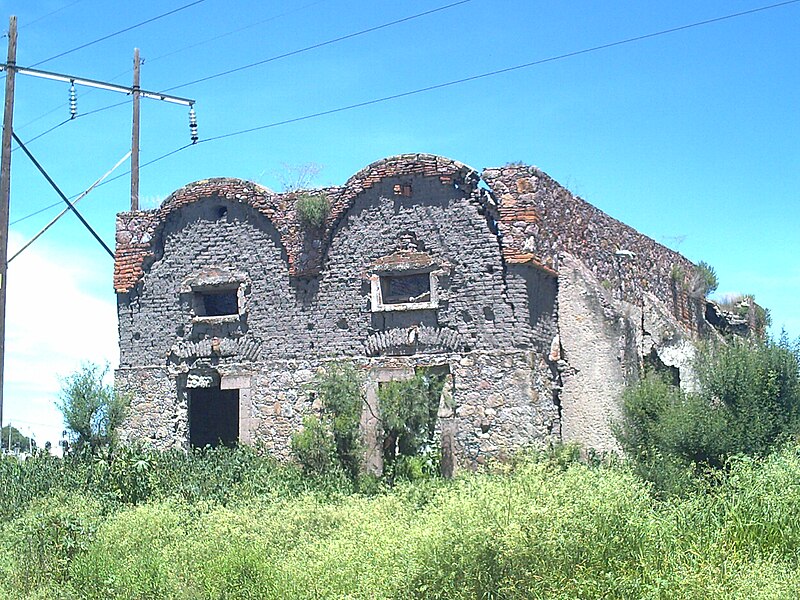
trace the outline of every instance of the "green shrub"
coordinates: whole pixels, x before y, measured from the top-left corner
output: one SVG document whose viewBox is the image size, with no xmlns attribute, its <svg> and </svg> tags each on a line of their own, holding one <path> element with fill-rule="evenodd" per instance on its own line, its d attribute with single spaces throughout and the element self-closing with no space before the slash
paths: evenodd
<svg viewBox="0 0 800 600">
<path fill-rule="evenodd" d="M 317 375 L 311 386 L 315 389 L 322 406 L 322 413 L 319 418 L 314 417 L 304 420 L 304 429 L 292 435 L 292 446 L 295 456 L 307 472 L 318 474 L 330 469 L 340 469 L 354 482 L 357 478 L 361 467 L 363 451 L 359 429 L 363 406 L 363 396 L 364 382 L 362 376 L 351 363 L 331 363 L 324 372 Z"/>
<path fill-rule="evenodd" d="M 303 419 L 303 429 L 292 435 L 291 444 L 292 451 L 306 473 L 320 475 L 330 471 L 334 468 L 337 459 L 336 446 L 331 428 L 317 417 L 313 416 L 308 416 Z"/>
<path fill-rule="evenodd" d="M 82 495 L 62 492 L 34 500 L 21 515 L 7 524 L 3 537 L 6 544 L 14 549 L 15 564 L 12 573 L 15 589 L 28 591 L 47 582 L 63 583 L 67 580 L 68 570 L 73 560 L 89 548 L 93 540 L 95 532 L 102 520 L 101 503 Z"/>
<path fill-rule="evenodd" d="M 693 270 L 690 282 L 690 294 L 697 297 L 705 297 L 713 293 L 718 288 L 718 279 L 714 268 L 704 261 L 700 261 Z"/>
<path fill-rule="evenodd" d="M 735 338 L 724 344 L 709 344 L 700 349 L 696 365 L 699 389 L 695 394 L 686 394 L 652 374 L 627 389 L 623 396 L 623 419 L 616 432 L 621 445 L 643 477 L 655 483 L 658 489 L 669 492 L 691 489 L 694 474 L 725 467 L 730 458 L 737 455 L 764 456 L 800 433 L 800 348 L 783 337 L 778 341 Z"/>
<path fill-rule="evenodd" d="M 383 431 L 384 468 L 392 480 L 397 474 L 417 478 L 427 471 L 438 471 L 438 462 L 426 468 L 424 460 L 407 460 L 412 457 L 422 458 L 423 454 L 432 459 L 436 452 L 431 448 L 439 403 L 445 378 L 422 369 L 411 378 L 403 380 L 395 380 L 382 383 L 378 390 L 381 423 Z M 405 457 L 395 468 L 394 464 L 398 457 Z"/>
<path fill-rule="evenodd" d="M 460 599 L 689 598 L 788 599 L 800 596 L 800 573 L 797 568 L 800 533 L 800 447 L 789 447 L 764 459 L 738 458 L 728 462 L 729 473 L 704 493 L 664 501 L 652 498 L 649 487 L 624 465 L 587 465 L 572 461 L 573 447 L 542 452 L 536 457 L 520 458 L 502 473 L 466 474 L 455 480 L 432 479 L 382 488 L 376 496 L 300 492 L 280 499 L 267 493 L 224 504 L 210 500 L 153 499 L 137 506 L 109 505 L 106 513 L 98 502 L 71 493 L 35 502 L 17 519 L 0 521 L 0 591 L 10 599 L 63 598 L 100 599 L 247 598 L 282 599 L 301 598 L 391 598 Z M 187 464 L 193 464 L 199 477 L 219 479 L 207 486 L 217 490 L 259 465 L 257 453 L 241 454 L 228 450 L 220 454 L 197 454 L 176 469 L 177 454 L 152 471 L 171 470 L 176 477 Z M 295 472 L 287 472 L 285 488 L 295 486 Z"/>
<path fill-rule="evenodd" d="M 297 197 L 295 206 L 300 222 L 308 227 L 315 228 L 319 228 L 323 226 L 330 212 L 330 202 L 324 194 L 302 194 Z"/>
</svg>

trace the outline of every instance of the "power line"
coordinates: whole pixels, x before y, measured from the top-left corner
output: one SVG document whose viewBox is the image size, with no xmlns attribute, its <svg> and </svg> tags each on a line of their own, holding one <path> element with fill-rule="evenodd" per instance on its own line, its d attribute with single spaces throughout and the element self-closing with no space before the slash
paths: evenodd
<svg viewBox="0 0 800 600">
<path fill-rule="evenodd" d="M 69 119 L 69 118 L 51 127 L 45 131 L 28 140 L 25 144 L 29 144 L 34 141 L 42 137 L 59 128 L 72 120 L 73 119 Z M 11 149 L 13 153 L 19 146 L 17 148 Z"/>
<path fill-rule="evenodd" d="M 253 22 L 247 25 L 200 41 L 171 51 L 153 58 L 147 58 L 145 62 L 151 63 L 171 56 L 187 50 L 201 46 L 206 44 L 229 36 L 280 18 L 325 2 L 329 0 L 318 0 L 301 6 L 261 20 Z"/>
<path fill-rule="evenodd" d="M 322 47 L 396 25 L 451 8 L 471 2 L 473 0 L 460 0 L 453 3 L 396 20 L 345 35 L 299 49 L 224 71 L 208 76 L 168 88 L 162 91 L 166 92 L 185 87 L 245 70 L 281 59 L 303 53 Z"/>
<path fill-rule="evenodd" d="M 243 31 L 300 11 L 322 3 L 329 0 L 319 0 L 307 4 L 249 24 L 245 26 L 208 38 L 199 42 L 182 47 L 161 55 L 143 60 L 143 62 L 151 63 L 171 56 L 179 53 Z M 15 128 L 17 131 L 21 130 L 55 112 L 64 108 L 62 103 L 35 118 Z M 77 116 L 86 116 L 112 108 L 124 104 L 118 103 L 84 113 L 82 113 Z M 126 74 L 130 73 L 133 69 L 127 69 L 111 78 L 110 81 L 114 81 Z M 56 128 L 51 129 L 33 139 L 37 139 Z M 84 97 L 95 90 L 89 90 L 82 96 Z M 84 0 L 76 0 L 75 4 Z M 62 8 L 68 8 L 71 4 Z"/>
<path fill-rule="evenodd" d="M 800 2 L 800 0 L 786 0 L 786 1 L 671 28 L 545 58 L 476 75 L 369 100 L 293 118 L 201 139 L 195 144 L 187 144 L 142 164 L 140 168 L 151 165 L 193 146 L 253 132 L 311 119 L 388 101 L 469 82 L 568 58 L 640 41 L 748 15 L 793 4 Z M 31 213 L 12 222 L 11 225 L 15 224 L 60 205 L 56 203 Z M 108 179 L 99 185 L 105 185 L 129 173 L 122 173 L 112 178 Z"/>
<path fill-rule="evenodd" d="M 19 29 L 33 25 L 45 19 L 77 4 L 84 0 L 74 0 L 72 2 L 52 11 L 29 22 L 19 26 Z"/>
<path fill-rule="evenodd" d="M 115 32 L 96 39 L 38 62 L 29 67 L 35 67 L 45 63 L 93 45 L 137 28 L 202 3 L 207 0 L 196 0 L 177 8 L 158 15 L 135 24 Z"/>
<path fill-rule="evenodd" d="M 169 88 L 162 92 L 166 92 L 232 73 L 275 61 L 362 35 L 415 19 L 459 5 L 473 1 L 471 0 L 460 0 L 460 1 L 366 29 L 329 40 L 253 63 L 197 80 Z M 148 60 L 152 62 L 181 51 L 237 32 L 251 27 L 257 24 L 252 24 L 242 28 L 210 38 L 202 42 L 185 47 L 164 55 Z M 263 23 L 320 3 L 326 0 L 318 0 L 297 9 L 285 12 L 257 23 Z M 122 102 L 103 107 L 78 115 L 80 118 L 128 103 Z M 57 107 L 18 128 L 20 129 L 59 109 Z M 37 139 L 51 132 L 64 124 L 62 123 L 52 128 L 32 139 Z M 126 71 L 118 76 L 122 76 L 129 71 Z"/>
<path fill-rule="evenodd" d="M 203 139 L 199 143 L 208 142 L 244 134 L 350 110 L 418 94 L 461 84 L 540 65 L 640 41 L 743 16 L 800 2 L 800 0 L 786 0 L 786 1 L 762 7 L 683 25 L 633 37 L 524 63 L 446 82 L 386 96 L 314 113 L 211 137 Z"/>
<path fill-rule="evenodd" d="M 140 165 L 140 169 L 158 162 L 195 145 L 190 143 L 175 149 L 148 161 Z M 56 202 L 37 210 L 11 222 L 10 225 L 14 225 L 35 216 L 48 211 L 61 205 L 63 202 Z M 130 170 L 127 170 L 98 184 L 96 187 L 100 187 L 130 174 Z M 76 198 L 81 194 L 76 194 L 68 198 L 72 200 Z"/>
</svg>

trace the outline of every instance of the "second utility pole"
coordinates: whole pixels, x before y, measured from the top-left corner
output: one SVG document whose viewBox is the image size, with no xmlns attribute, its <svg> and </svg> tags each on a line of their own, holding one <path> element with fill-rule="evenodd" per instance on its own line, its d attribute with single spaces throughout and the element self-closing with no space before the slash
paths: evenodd
<svg viewBox="0 0 800 600">
<path fill-rule="evenodd" d="M 139 153 L 140 107 L 139 88 L 140 90 L 140 59 L 139 48 L 134 48 L 133 89 L 132 138 L 131 155 L 131 211 L 138 211 L 139 207 Z"/>
</svg>

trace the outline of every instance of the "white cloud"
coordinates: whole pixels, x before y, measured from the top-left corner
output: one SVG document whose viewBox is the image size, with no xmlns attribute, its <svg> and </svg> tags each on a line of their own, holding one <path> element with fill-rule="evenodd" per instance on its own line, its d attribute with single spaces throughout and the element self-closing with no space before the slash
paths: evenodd
<svg viewBox="0 0 800 600">
<path fill-rule="evenodd" d="M 6 424 L 10 421 L 24 433 L 33 432 L 40 443 L 49 440 L 55 444 L 63 427 L 60 413 L 55 406 L 61 384 L 60 379 L 78 369 L 83 362 L 109 363 L 113 370 L 118 361 L 116 314 L 115 301 L 111 283 L 112 266 L 108 258 L 94 253 L 82 253 L 58 240 L 56 245 L 47 245 L 39 241 L 10 263 L 8 277 L 4 402 L 3 418 Z M 12 231 L 9 240 L 10 250 L 21 246 L 22 238 Z"/>
</svg>

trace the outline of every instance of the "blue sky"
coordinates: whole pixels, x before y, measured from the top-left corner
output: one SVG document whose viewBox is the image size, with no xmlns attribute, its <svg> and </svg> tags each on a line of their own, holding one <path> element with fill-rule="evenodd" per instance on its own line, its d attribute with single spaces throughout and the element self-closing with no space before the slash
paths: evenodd
<svg viewBox="0 0 800 600">
<path fill-rule="evenodd" d="M 479 169 L 518 160 L 536 165 L 599 208 L 696 261 L 705 260 L 717 269 L 721 293 L 748 292 L 773 312 L 774 330 L 800 336 L 799 189 L 800 2 L 394 100 L 198 144 L 141 169 L 141 204 L 148 209 L 189 181 L 218 176 L 247 178 L 278 190 L 285 168 L 311 162 L 323 167 L 314 184 L 339 184 L 377 158 L 407 152 L 429 152 L 452 157 Z M 567 0 L 558 3 L 523 0 L 471 0 L 440 11 L 222 77 L 175 89 L 170 93 L 195 99 L 202 140 L 770 5 L 752 0 L 659 2 Z M 142 88 L 161 90 L 454 3 L 450 0 L 310 0 L 242 1 L 203 0 L 173 14 L 50 61 L 46 59 L 188 4 L 193 0 L 114 2 L 95 0 L 0 0 L 1 18 L 19 17 L 18 64 L 81 76 L 130 84 L 133 47 L 142 49 Z M 60 380 L 85 361 L 117 363 L 113 261 L 70 214 L 10 265 L 4 418 L 43 441 L 56 441 L 62 425 L 55 406 Z M 68 119 L 68 85 L 20 75 L 17 79 L 15 130 L 68 196 L 76 195 L 113 166 L 130 147 L 130 106 L 125 95 L 77 88 L 80 115 L 123 101 L 122 105 L 64 123 L 37 140 L 32 139 Z M 12 154 L 11 253 L 61 209 L 26 216 L 59 200 L 19 149 Z M 186 108 L 143 99 L 141 162 L 146 163 L 185 145 L 190 141 Z M 106 242 L 113 246 L 115 214 L 129 208 L 129 179 L 124 176 L 95 190 L 78 206 Z"/>
</svg>

